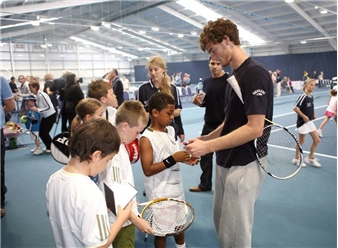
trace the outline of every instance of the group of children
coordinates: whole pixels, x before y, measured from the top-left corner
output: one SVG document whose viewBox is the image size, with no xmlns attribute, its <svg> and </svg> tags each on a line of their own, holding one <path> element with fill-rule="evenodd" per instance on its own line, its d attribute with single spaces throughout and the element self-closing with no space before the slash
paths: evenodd
<svg viewBox="0 0 338 248">
<path fill-rule="evenodd" d="M 151 124 L 145 131 L 149 118 L 149 116 L 141 102 L 136 100 L 125 101 L 116 109 L 117 102 L 111 85 L 102 80 L 96 80 L 88 85 L 88 98 L 81 100 L 76 107 L 77 115 L 72 122 L 70 138 L 68 144 L 70 155 L 70 160 L 66 166 L 51 176 L 47 184 L 46 196 L 48 213 L 57 247 L 110 247 L 111 243 L 115 247 L 127 248 L 135 246 L 135 227 L 146 234 L 154 234 L 151 226 L 139 216 L 136 199 L 132 200 L 125 209 L 118 207 L 116 216 L 107 208 L 104 196 L 104 184 L 113 189 L 115 183 L 124 184 L 128 183 L 134 186 L 134 178 L 128 152 L 125 145 L 135 140 L 145 130 L 140 140 L 141 162 L 145 177 L 147 200 L 151 200 L 161 197 L 171 197 L 184 199 L 184 194 L 178 162 L 183 162 L 191 166 L 198 162 L 198 158 L 191 158 L 187 152 L 180 151 L 173 128 L 169 125 L 174 117 L 175 103 L 174 99 L 166 93 L 158 92 L 149 98 L 149 113 L 151 117 Z M 177 247 L 185 247 L 184 234 L 179 234 L 175 239 Z M 155 247 L 165 247 L 166 237 L 155 237 Z M 89 178 L 98 177 L 97 185 Z"/>
<path fill-rule="evenodd" d="M 303 89 L 303 93 L 298 99 L 293 109 L 297 114 L 297 122 L 298 140 L 301 146 L 304 144 L 306 134 L 310 134 L 312 138 L 312 144 L 310 148 L 310 152 L 308 156 L 304 159 L 305 162 L 313 166 L 318 167 L 322 167 L 318 159 L 314 157 L 315 150 L 320 141 L 320 137 L 322 137 L 322 130 L 325 125 L 329 120 L 331 118 L 333 118 L 337 125 L 337 86 L 334 86 L 330 92 L 330 98 L 328 106 L 324 114 L 325 117 L 318 130 L 313 122 L 314 119 L 316 119 L 316 115 L 314 109 L 314 101 L 312 93 L 316 87 L 315 83 L 315 79 L 309 78 L 304 82 Z M 294 159 L 291 161 L 295 164 L 299 164 L 300 155 L 299 150 L 296 150 L 296 154 Z M 301 166 L 305 167 L 307 165 L 303 162 Z"/>
<path fill-rule="evenodd" d="M 57 247 L 78 247 L 82 246 L 103 247 L 134 247 L 135 243 L 135 227 L 146 234 L 154 234 L 151 226 L 139 216 L 135 197 L 123 210 L 119 205 L 116 216 L 107 207 L 104 195 L 104 184 L 113 189 L 115 183 L 124 184 L 128 183 L 134 186 L 134 179 L 128 151 L 125 146 L 139 137 L 140 150 L 142 167 L 145 177 L 145 192 L 148 201 L 163 197 L 168 197 L 184 199 L 184 193 L 180 169 L 178 162 L 194 165 L 198 162 L 198 158 L 193 158 L 185 151 L 180 149 L 175 136 L 175 130 L 170 124 L 174 118 L 175 100 L 168 94 L 161 92 L 156 93 L 149 98 L 148 105 L 149 116 L 140 101 L 134 100 L 126 101 L 117 108 L 117 102 L 111 85 L 102 80 L 94 80 L 88 87 L 88 98 L 81 100 L 76 108 L 77 115 L 72 122 L 70 139 L 68 143 L 70 154 L 70 160 L 66 166 L 52 175 L 48 181 L 46 193 L 48 213 Z M 306 134 L 310 133 L 313 140 L 309 155 L 305 158 L 305 162 L 317 167 L 321 166 L 313 154 L 319 142 L 319 133 L 312 121 L 315 117 L 312 92 L 315 87 L 315 80 L 309 79 L 304 84 L 303 93 L 296 102 L 294 109 L 298 116 L 297 123 L 300 145 L 304 143 Z M 336 121 L 337 86 L 331 90 L 331 99 L 320 129 L 325 125 L 330 117 L 334 116 Z M 185 247 L 184 233 L 174 236 L 176 247 L 181 248 Z M 27 125 L 36 125 L 35 119 L 40 119 L 33 110 L 27 114 Z M 166 237 L 155 236 L 154 247 L 166 247 Z M 32 98 L 27 98 L 27 104 L 32 107 L 36 101 Z M 98 177 L 97 184 L 92 181 L 89 177 Z M 293 163 L 300 158 L 297 151 Z M 146 127 L 150 116 L 150 125 Z"/>
</svg>

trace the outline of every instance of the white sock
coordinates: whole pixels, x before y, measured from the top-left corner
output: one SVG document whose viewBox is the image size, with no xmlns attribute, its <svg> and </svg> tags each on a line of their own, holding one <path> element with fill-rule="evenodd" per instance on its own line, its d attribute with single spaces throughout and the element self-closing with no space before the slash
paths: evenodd
<svg viewBox="0 0 338 248">
<path fill-rule="evenodd" d="M 176 247 L 177 248 L 186 248 L 186 247 L 185 243 L 180 245 L 180 244 L 175 243 Z"/>
</svg>

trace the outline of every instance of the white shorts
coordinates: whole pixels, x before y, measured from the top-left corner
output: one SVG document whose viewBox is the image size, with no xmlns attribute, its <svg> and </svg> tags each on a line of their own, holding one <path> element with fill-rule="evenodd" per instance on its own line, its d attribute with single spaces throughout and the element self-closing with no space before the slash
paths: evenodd
<svg viewBox="0 0 338 248">
<path fill-rule="evenodd" d="M 34 141 L 38 139 L 39 139 L 39 132 L 37 131 L 32 131 L 34 132 L 30 132 L 30 137 L 32 141 Z"/>
<path fill-rule="evenodd" d="M 307 134 L 317 130 L 317 129 L 314 123 L 312 122 L 314 121 L 310 121 L 306 123 L 301 126 L 302 127 L 297 128 L 298 133 L 301 134 Z"/>
</svg>

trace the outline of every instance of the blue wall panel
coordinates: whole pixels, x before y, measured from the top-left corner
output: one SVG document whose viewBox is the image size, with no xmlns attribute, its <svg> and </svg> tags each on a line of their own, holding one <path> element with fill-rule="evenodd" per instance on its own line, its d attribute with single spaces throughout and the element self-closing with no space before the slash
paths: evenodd
<svg viewBox="0 0 338 248">
<path fill-rule="evenodd" d="M 258 57 L 252 57 L 264 65 L 267 70 L 272 70 L 281 69 L 281 76 L 289 76 L 293 80 L 302 80 L 304 70 L 308 71 L 310 76 L 312 76 L 313 71 L 316 70 L 318 75 L 320 71 L 324 71 L 324 79 L 330 79 L 337 75 L 337 52 L 326 52 L 322 53 L 298 54 L 293 54 Z M 197 84 L 200 77 L 204 79 L 210 75 L 210 73 L 207 60 L 203 61 L 197 61 L 174 63 L 167 63 L 168 71 L 168 75 L 171 75 L 171 73 L 182 72 L 182 74 L 188 72 L 191 76 L 191 84 Z M 148 73 L 144 66 L 135 66 L 135 81 L 144 81 L 148 80 Z M 229 73 L 232 68 L 227 67 L 223 69 Z"/>
</svg>

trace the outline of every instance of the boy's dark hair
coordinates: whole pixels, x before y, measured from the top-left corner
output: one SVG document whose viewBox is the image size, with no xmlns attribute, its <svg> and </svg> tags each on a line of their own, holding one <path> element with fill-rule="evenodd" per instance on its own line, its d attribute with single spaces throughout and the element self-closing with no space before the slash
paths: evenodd
<svg viewBox="0 0 338 248">
<path fill-rule="evenodd" d="M 121 142 L 121 140 L 116 128 L 105 119 L 92 119 L 85 122 L 78 126 L 72 134 L 69 140 L 68 146 L 71 157 L 79 157 L 80 162 L 87 160 L 89 162 L 91 159 L 91 155 L 96 151 L 101 151 L 101 156 L 104 157 L 110 154 L 114 153 L 118 153 Z"/>
<path fill-rule="evenodd" d="M 112 85 L 109 83 L 101 79 L 94 79 L 88 86 L 87 95 L 88 97 L 93 98 L 94 98 L 100 101 L 101 97 L 107 97 L 108 91 L 108 90 L 112 89 Z"/>
<path fill-rule="evenodd" d="M 141 123 L 146 125 L 148 122 L 149 118 L 147 113 L 143 105 L 140 101 L 136 100 L 131 100 L 127 101 L 124 101 L 118 109 L 116 113 L 116 125 L 120 124 L 122 122 L 127 122 L 131 128 L 136 127 Z"/>
<path fill-rule="evenodd" d="M 149 98 L 148 105 L 148 107 L 150 115 L 152 115 L 152 110 L 155 109 L 159 111 L 160 111 L 168 106 L 168 104 L 172 104 L 175 105 L 175 101 L 174 98 L 167 94 L 162 92 L 157 92 Z"/>
<path fill-rule="evenodd" d="M 29 86 L 33 88 L 36 88 L 38 91 L 40 88 L 40 84 L 36 82 L 32 82 L 34 83 L 30 83 Z"/>
<path fill-rule="evenodd" d="M 206 46 L 211 42 L 212 44 L 216 44 L 221 43 L 224 38 L 225 35 L 229 37 L 229 40 L 233 42 L 236 45 L 240 45 L 240 42 L 238 29 L 236 24 L 231 21 L 232 20 L 221 18 L 219 18 L 215 21 L 209 21 L 204 27 L 199 37 L 200 47 L 202 51 L 206 51 Z"/>
</svg>

